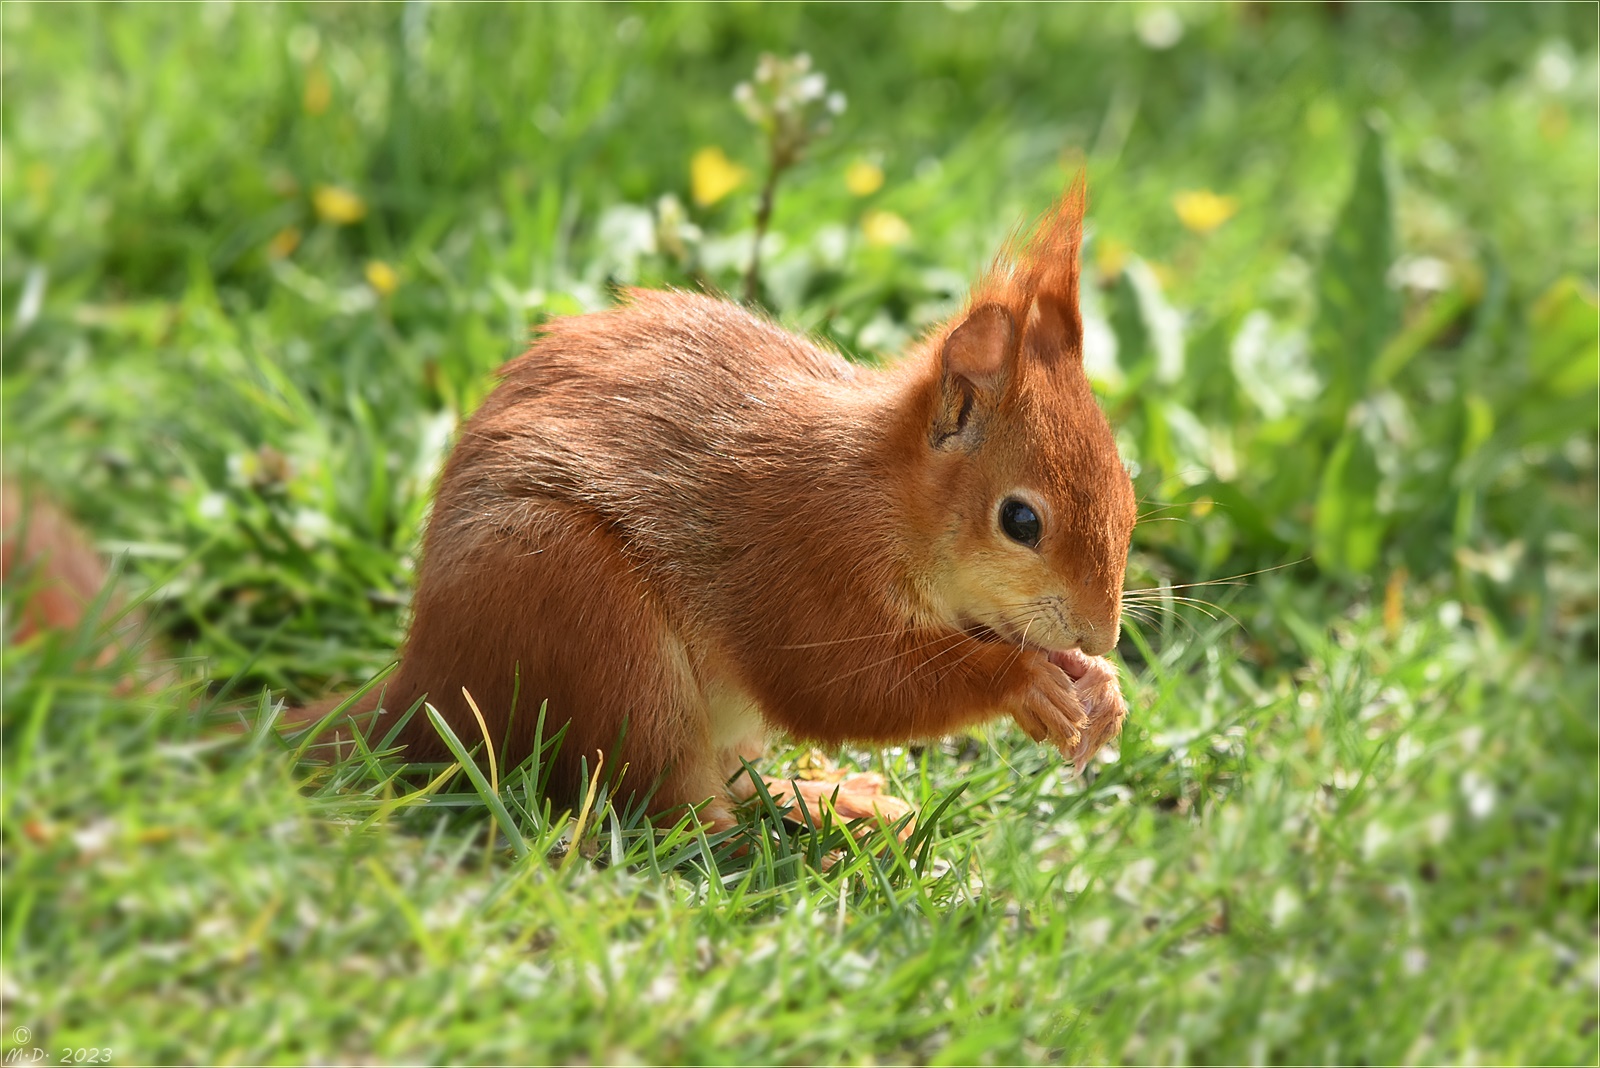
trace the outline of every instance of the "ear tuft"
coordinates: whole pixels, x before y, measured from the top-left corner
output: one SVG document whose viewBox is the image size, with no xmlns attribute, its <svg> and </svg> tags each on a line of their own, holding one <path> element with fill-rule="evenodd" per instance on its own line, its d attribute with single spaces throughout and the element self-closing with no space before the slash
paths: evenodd
<svg viewBox="0 0 1600 1068">
<path fill-rule="evenodd" d="M 1025 328 L 1023 345 L 1027 358 L 1049 364 L 1065 353 L 1081 358 L 1082 328 L 1077 309 L 1064 307 L 1048 296 L 1041 294 L 1035 298 L 1030 307 Z"/>
<path fill-rule="evenodd" d="M 974 300 L 981 304 L 995 304 L 1008 309 L 1023 335 L 1022 345 L 1026 359 L 1052 361 L 1062 354 L 1081 356 L 1082 328 L 1079 307 L 1080 261 L 1086 193 L 1084 177 L 1080 174 L 1056 203 L 1030 229 L 1012 239 L 976 288 Z"/>
</svg>

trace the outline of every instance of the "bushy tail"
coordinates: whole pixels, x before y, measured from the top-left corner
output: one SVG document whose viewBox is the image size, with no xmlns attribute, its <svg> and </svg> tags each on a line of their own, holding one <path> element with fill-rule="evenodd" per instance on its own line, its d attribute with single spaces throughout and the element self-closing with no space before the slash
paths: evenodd
<svg viewBox="0 0 1600 1068">
<path fill-rule="evenodd" d="M 0 548 L 0 578 L 17 597 L 6 599 L 14 617 L 5 621 L 9 641 L 23 642 L 44 631 L 72 632 L 82 627 L 96 610 L 112 621 L 110 640 L 99 651 L 96 663 L 105 665 L 134 650 L 142 653 L 139 659 L 149 665 L 148 650 L 136 650 L 145 619 L 137 609 L 125 610 L 123 602 L 107 589 L 111 571 L 82 530 L 46 499 L 6 481 L 0 494 L 0 526 L 3 530 L 3 544 Z"/>
<path fill-rule="evenodd" d="M 147 619 L 137 606 L 132 607 L 111 588 L 112 572 L 83 529 L 40 494 L 7 481 L 0 488 L 0 576 L 6 585 L 6 605 L 12 616 L 5 621 L 5 638 L 19 644 L 47 632 L 71 634 L 102 619 L 110 621 L 104 641 L 95 641 L 94 667 L 128 663 L 133 667 L 117 686 L 123 692 L 156 693 L 175 680 L 158 644 L 146 640 Z M 286 709 L 277 723 L 287 733 L 313 726 L 343 701 L 345 695 L 332 695 L 303 708 Z M 380 700 L 377 691 L 354 702 L 352 711 L 369 711 Z M 236 732 L 247 728 L 236 719 L 215 723 L 219 731 Z M 345 736 L 331 728 L 323 740 L 339 741 Z"/>
</svg>

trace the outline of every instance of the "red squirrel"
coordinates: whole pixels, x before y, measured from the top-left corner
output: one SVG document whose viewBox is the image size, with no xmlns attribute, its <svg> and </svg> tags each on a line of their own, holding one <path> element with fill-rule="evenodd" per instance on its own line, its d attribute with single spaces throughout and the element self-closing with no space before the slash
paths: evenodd
<svg viewBox="0 0 1600 1068">
<path fill-rule="evenodd" d="M 697 805 L 710 825 L 730 826 L 741 763 L 762 753 L 770 727 L 819 743 L 897 743 L 931 738 L 1005 715 L 1081 764 L 1119 730 L 1125 711 L 1115 668 L 1104 657 L 1118 641 L 1122 583 L 1136 511 L 1134 490 L 1083 368 L 1079 272 L 1084 192 L 1080 181 L 977 283 L 965 309 L 885 370 L 858 365 L 726 300 L 683 292 L 631 290 L 618 308 L 547 322 L 528 351 L 502 368 L 500 384 L 463 427 L 441 476 L 425 540 L 410 626 L 395 675 L 352 708 L 382 708 L 370 732 L 377 738 L 424 695 L 468 745 L 484 735 L 462 692 L 471 693 L 494 745 L 517 763 L 532 750 L 539 702 L 548 701 L 545 734 L 568 724 L 551 773 L 552 792 L 571 798 L 580 790 L 580 758 L 627 766 L 622 791 L 654 791 L 649 808 L 658 815 Z M 431 724 L 418 713 L 400 734 L 407 760 L 449 759 Z"/>
</svg>

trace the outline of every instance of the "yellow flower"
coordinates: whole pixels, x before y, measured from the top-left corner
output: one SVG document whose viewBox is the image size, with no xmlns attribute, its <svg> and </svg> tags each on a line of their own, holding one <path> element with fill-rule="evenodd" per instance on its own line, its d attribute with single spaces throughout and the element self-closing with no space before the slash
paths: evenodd
<svg viewBox="0 0 1600 1068">
<path fill-rule="evenodd" d="M 46 203 L 51 189 L 54 183 L 55 174 L 51 167 L 41 162 L 33 162 L 24 171 L 24 181 L 30 197 L 39 204 Z"/>
<path fill-rule="evenodd" d="M 395 291 L 399 282 L 399 277 L 394 268 L 384 261 L 380 260 L 370 260 L 365 267 L 365 277 L 370 286 L 381 296 L 387 297 Z"/>
<path fill-rule="evenodd" d="M 361 220 L 366 214 L 366 203 L 356 194 L 339 187 L 327 185 L 318 185 L 313 192 L 313 206 L 318 217 L 324 221 L 339 225 L 347 225 Z"/>
<path fill-rule="evenodd" d="M 1195 233 L 1209 233 L 1220 226 L 1235 214 L 1238 208 L 1237 198 L 1219 195 L 1208 190 L 1178 192 L 1173 198 L 1173 207 L 1183 225 Z"/>
<path fill-rule="evenodd" d="M 1568 112 L 1558 103 L 1550 103 L 1541 111 L 1537 125 L 1539 132 L 1544 139 L 1551 142 L 1558 142 L 1564 138 L 1571 124 Z"/>
<path fill-rule="evenodd" d="M 845 183 L 849 192 L 858 197 L 868 196 L 880 189 L 884 183 L 884 173 L 878 165 L 865 160 L 857 160 L 848 167 L 845 176 Z"/>
<path fill-rule="evenodd" d="M 332 91 L 329 77 L 320 66 L 313 66 L 308 72 L 302 98 L 303 111 L 310 116 L 319 116 L 326 111 L 331 101 Z"/>
<path fill-rule="evenodd" d="M 724 198 L 744 183 L 749 173 L 745 168 L 731 161 L 719 146 L 708 146 L 697 151 L 691 159 L 691 193 L 694 200 L 699 206 L 709 206 Z"/>
<path fill-rule="evenodd" d="M 279 231 L 268 243 L 267 250 L 272 258 L 279 259 L 287 257 L 293 253 L 301 241 L 302 233 L 298 227 L 290 226 Z"/>
<path fill-rule="evenodd" d="M 1095 257 L 1096 265 L 1101 276 L 1107 279 L 1114 279 L 1118 277 L 1126 263 L 1130 252 L 1129 247 L 1124 243 L 1111 238 L 1100 238 L 1095 241 Z"/>
<path fill-rule="evenodd" d="M 861 224 L 863 233 L 869 245 L 882 247 L 902 244 L 910 240 L 912 236 L 911 228 L 903 218 L 892 212 L 881 210 L 876 210 L 865 214 Z"/>
<path fill-rule="evenodd" d="M 1408 573 L 1403 566 L 1392 572 L 1386 584 L 1383 611 L 1383 620 L 1385 631 L 1391 641 L 1398 637 L 1404 620 L 1405 589 Z"/>
</svg>

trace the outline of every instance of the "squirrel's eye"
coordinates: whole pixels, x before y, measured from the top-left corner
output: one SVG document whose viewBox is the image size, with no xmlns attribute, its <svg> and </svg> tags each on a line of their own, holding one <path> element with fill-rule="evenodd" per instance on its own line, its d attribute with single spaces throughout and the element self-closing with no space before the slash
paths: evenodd
<svg viewBox="0 0 1600 1068">
<path fill-rule="evenodd" d="M 1041 523 L 1033 508 L 1024 502 L 1015 498 L 1009 498 L 1002 503 L 1000 510 L 1000 520 L 1002 528 L 1006 535 L 1016 542 L 1032 547 L 1038 543 L 1041 533 Z"/>
</svg>

